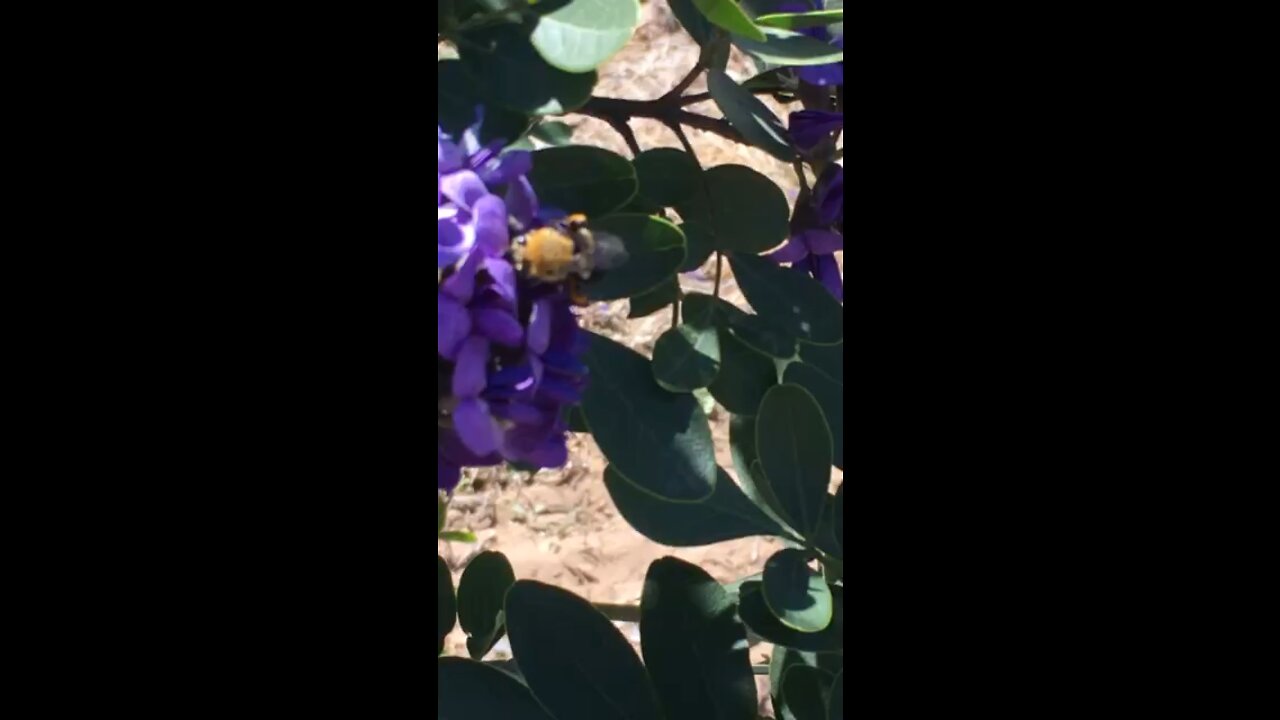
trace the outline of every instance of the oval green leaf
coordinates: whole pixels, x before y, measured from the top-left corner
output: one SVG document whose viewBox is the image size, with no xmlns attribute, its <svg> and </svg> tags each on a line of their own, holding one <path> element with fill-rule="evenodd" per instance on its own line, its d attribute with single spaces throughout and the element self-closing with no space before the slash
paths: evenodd
<svg viewBox="0 0 1280 720">
<path fill-rule="evenodd" d="M 707 387 L 715 379 L 720 367 L 720 355 L 718 331 L 714 325 L 702 326 L 682 324 L 663 333 L 656 342 L 653 353 L 653 374 L 659 385 L 672 392 L 691 392 L 695 389 Z"/>
<path fill-rule="evenodd" d="M 640 195 L 651 203 L 661 207 L 674 207 L 689 197 L 698 189 L 702 171 L 696 161 L 686 152 L 672 148 L 656 148 L 642 152 L 633 160 L 639 181 Z"/>
<path fill-rule="evenodd" d="M 831 434 L 833 445 L 833 466 L 844 470 L 844 437 L 843 432 L 844 388 L 842 382 L 838 382 L 817 368 L 802 362 L 796 362 L 787 366 L 784 375 L 784 382 L 802 387 L 809 391 L 818 402 Z"/>
<path fill-rule="evenodd" d="M 842 652 L 844 644 L 843 633 L 843 613 L 844 607 L 843 588 L 836 586 L 831 588 L 833 600 L 833 618 L 831 624 L 821 631 L 814 633 L 803 633 L 783 625 L 771 612 L 765 602 L 759 582 L 744 582 L 740 589 L 740 617 L 751 631 L 770 642 L 799 650 L 820 653 Z"/>
<path fill-rule="evenodd" d="M 549 65 L 532 46 L 527 35 L 519 26 L 504 24 L 469 33 L 460 47 L 460 59 L 490 102 L 512 110 L 534 115 L 558 115 L 577 109 L 588 101 L 597 79 L 595 73 L 569 73 Z"/>
<path fill-rule="evenodd" d="M 438 555 L 438 585 L 437 602 L 438 624 L 438 656 L 443 652 L 446 637 L 452 630 L 456 621 L 456 602 L 451 574 L 448 566 L 444 559 Z"/>
<path fill-rule="evenodd" d="M 507 558 L 501 552 L 487 551 L 479 554 L 469 562 L 460 579 L 457 592 L 458 616 L 462 629 L 468 634 L 467 647 L 473 659 L 480 660 L 503 634 L 503 623 L 501 615 L 506 591 L 515 581 L 514 572 Z"/>
<path fill-rule="evenodd" d="M 781 697 L 782 701 L 779 716 L 785 720 L 827 720 L 827 713 L 829 689 L 834 679 L 830 674 L 819 668 L 806 665 L 793 665 L 783 676 Z"/>
<path fill-rule="evenodd" d="M 770 261 L 757 256 L 735 253 L 729 259 L 739 286 L 756 313 L 783 332 L 801 340 L 817 344 L 836 344 L 842 342 L 844 331 L 843 305 L 817 281 L 803 274 L 775 265 Z"/>
<path fill-rule="evenodd" d="M 661 716 L 653 691 L 640 661 L 627 641 L 608 619 L 583 599 L 563 589 L 528 580 L 519 580 L 511 587 L 506 596 L 506 617 L 512 650 L 529 687 L 539 702 L 558 720 L 659 720 Z"/>
<path fill-rule="evenodd" d="M 693 0 L 668 0 L 668 4 L 673 14 L 685 30 L 700 46 L 705 45 L 712 36 L 714 27 L 693 3 Z"/>
<path fill-rule="evenodd" d="M 736 539 L 763 535 L 790 538 L 789 533 L 756 506 L 722 469 L 717 468 L 718 474 L 714 495 L 700 503 L 673 503 L 661 500 L 641 490 L 611 466 L 604 473 L 605 486 L 619 512 L 632 528 L 654 542 L 673 547 L 698 547 Z"/>
<path fill-rule="evenodd" d="M 732 41 L 742 50 L 771 65 L 780 66 L 819 65 L 842 62 L 844 53 L 840 48 L 800 33 L 773 28 L 764 28 L 763 32 L 767 37 L 763 40 L 735 36 Z"/>
<path fill-rule="evenodd" d="M 649 316 L 669 306 L 679 298 L 680 290 L 678 281 L 675 276 L 670 276 L 655 288 L 631 297 L 628 318 L 633 319 Z"/>
<path fill-rule="evenodd" d="M 777 552 L 767 560 L 763 574 L 762 588 L 767 606 L 784 625 L 796 630 L 809 633 L 821 631 L 830 624 L 832 616 L 832 603 L 830 590 L 822 577 L 808 566 L 808 557 L 805 552 L 795 549 L 785 549 Z"/>
<path fill-rule="evenodd" d="M 567 146 L 538 150 L 532 154 L 533 167 L 528 177 L 538 196 L 540 204 L 556 208 L 567 213 L 584 213 L 591 219 L 608 214 L 626 205 L 637 192 L 638 182 L 634 168 L 631 163 L 619 155 L 600 148 L 585 146 Z"/>
<path fill-rule="evenodd" d="M 473 720 L 477 718 L 501 718 L 505 720 L 554 720 L 539 704 L 528 689 L 510 674 L 475 661 L 462 658 L 445 657 L 438 659 L 437 720 Z"/>
<path fill-rule="evenodd" d="M 748 167 L 730 164 L 717 166 L 705 171 L 703 177 L 706 191 L 694 194 L 676 207 L 682 219 L 704 225 L 712 234 L 715 250 L 734 250 L 751 254 L 761 253 L 779 245 L 789 234 L 789 207 L 783 191 L 767 177 Z"/>
<path fill-rule="evenodd" d="M 735 617 L 733 600 L 714 579 L 700 568 L 675 558 L 667 557 L 652 563 L 646 576 L 642 598 L 640 630 L 643 656 L 667 720 L 747 720 L 755 717 L 756 687 L 749 659 L 745 626 Z"/>
<path fill-rule="evenodd" d="M 461 139 L 462 133 L 477 121 L 477 108 L 488 104 L 477 92 L 477 80 L 468 74 L 459 60 L 445 60 L 437 63 L 437 119 L 439 128 L 454 139 Z M 526 115 L 499 107 L 490 107 L 485 110 L 479 132 L 481 143 L 487 143 L 498 139 L 511 144 L 524 134 L 530 122 Z"/>
<path fill-rule="evenodd" d="M 791 162 L 798 156 L 791 144 L 789 131 L 773 112 L 750 91 L 739 85 L 724 73 L 716 70 L 708 70 L 708 87 L 713 98 L 725 117 L 743 136 L 748 142 L 784 162 Z"/>
<path fill-rule="evenodd" d="M 732 0 L 693 0 L 694 4 L 698 9 L 711 23 L 737 35 L 763 42 L 766 38 L 761 29 L 756 26 L 737 3 Z"/>
<path fill-rule="evenodd" d="M 570 0 L 566 2 L 540 4 L 551 9 L 540 14 L 530 38 L 532 44 L 549 64 L 561 70 L 572 73 L 582 73 L 593 70 L 622 48 L 630 37 L 639 19 L 639 4 L 634 0 Z M 535 4 L 534 11 L 540 10 Z"/>
<path fill-rule="evenodd" d="M 764 476 L 755 480 L 765 483 L 780 505 L 780 510 L 791 526 L 808 538 L 816 532 L 822 519 L 822 508 L 831 474 L 831 436 L 817 402 L 809 392 L 799 386 L 783 384 L 770 389 L 762 401 L 756 421 L 756 446 Z"/>
<path fill-rule="evenodd" d="M 707 262 L 714 250 L 711 231 L 699 223 L 685 222 L 679 226 L 685 237 L 686 243 L 686 258 L 677 272 L 686 273 L 698 270 Z"/>
<path fill-rule="evenodd" d="M 834 679 L 828 705 L 827 720 L 844 720 L 843 691 L 843 669 Z"/>
<path fill-rule="evenodd" d="M 582 285 L 583 290 L 589 299 L 598 301 L 613 300 L 636 296 L 658 288 L 674 276 L 685 257 L 685 239 L 679 228 L 669 221 L 651 215 L 630 213 L 612 215 L 593 220 L 590 225 L 593 230 L 610 233 L 621 239 L 628 254 L 627 260 L 619 267 L 598 273 Z"/>
<path fill-rule="evenodd" d="M 795 31 L 813 27 L 818 27 L 843 22 L 843 8 L 837 8 L 794 13 L 773 13 L 755 17 L 755 23 L 760 26 L 776 28 Z"/>
<path fill-rule="evenodd" d="M 835 539 L 837 544 L 842 551 L 844 546 L 843 503 L 843 490 L 844 482 L 842 481 L 838 488 L 835 498 L 834 505 L 834 512 L 833 527 Z"/>
<path fill-rule="evenodd" d="M 697 502 L 712 496 L 716 482 L 716 466 L 710 427 L 706 416 L 693 395 L 671 393 L 656 385 L 648 360 L 641 355 L 604 337 L 589 333 L 591 341 L 585 360 L 590 370 L 590 380 L 581 404 L 588 424 L 601 451 L 620 473 L 644 490 L 656 497 L 676 502 Z"/>
</svg>

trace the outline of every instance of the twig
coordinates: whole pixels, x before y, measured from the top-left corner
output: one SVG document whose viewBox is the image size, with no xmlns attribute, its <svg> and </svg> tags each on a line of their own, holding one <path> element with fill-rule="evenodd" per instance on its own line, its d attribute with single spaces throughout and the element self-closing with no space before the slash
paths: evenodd
<svg viewBox="0 0 1280 720">
<path fill-rule="evenodd" d="M 695 80 L 705 68 L 700 60 L 679 83 L 660 98 L 658 102 L 667 103 L 677 102 L 682 94 Z"/>
<path fill-rule="evenodd" d="M 738 143 L 749 144 L 735 128 L 726 120 L 714 118 L 681 109 L 678 103 L 659 100 L 641 101 L 593 96 L 589 101 L 575 112 L 580 114 L 598 118 L 613 124 L 633 118 L 644 118 L 657 119 L 668 125 L 678 124 L 717 134 Z"/>
</svg>

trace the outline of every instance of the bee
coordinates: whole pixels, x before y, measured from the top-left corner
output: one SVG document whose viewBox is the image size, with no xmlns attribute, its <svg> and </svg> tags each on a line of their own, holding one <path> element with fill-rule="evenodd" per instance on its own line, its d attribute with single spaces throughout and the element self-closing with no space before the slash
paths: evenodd
<svg viewBox="0 0 1280 720">
<path fill-rule="evenodd" d="M 588 228 L 586 215 L 572 214 L 546 226 L 534 229 L 516 239 L 511 253 L 518 268 L 530 278 L 546 283 L 566 283 L 571 299 L 576 305 L 585 306 L 588 302 L 580 285 L 581 281 L 588 280 L 595 274 L 618 268 L 628 260 L 628 254 L 621 239 L 609 233 Z"/>
</svg>

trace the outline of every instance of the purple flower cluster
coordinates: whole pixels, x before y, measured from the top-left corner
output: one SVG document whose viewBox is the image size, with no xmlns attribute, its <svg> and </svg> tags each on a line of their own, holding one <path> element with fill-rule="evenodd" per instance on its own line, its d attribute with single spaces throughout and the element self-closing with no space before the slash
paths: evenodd
<svg viewBox="0 0 1280 720">
<path fill-rule="evenodd" d="M 843 62 L 829 64 L 797 67 L 797 76 L 804 82 L 819 86 L 839 86 L 844 85 Z M 801 32 L 825 43 L 833 45 L 843 51 L 843 35 L 835 36 L 827 26 L 818 26 L 801 30 Z M 815 9 L 807 3 L 801 2 L 787 2 L 780 6 L 779 12 L 805 12 Z M 825 0 L 817 0 L 818 9 L 825 9 Z"/>
<path fill-rule="evenodd" d="M 458 482 L 461 467 L 494 465 L 506 461 L 537 467 L 556 467 L 566 462 L 564 406 L 579 402 L 587 373 L 579 358 L 586 338 L 579 330 L 564 289 L 557 286 L 531 283 L 518 273 L 508 257 L 512 227 L 531 228 L 539 212 L 538 201 L 527 178 L 532 162 L 529 152 L 500 153 L 503 143 L 479 144 L 477 123 L 456 143 L 438 129 L 438 484 L 439 489 L 451 490 Z"/>
<path fill-rule="evenodd" d="M 844 300 L 843 278 L 834 253 L 843 250 L 843 220 L 844 202 L 843 167 L 833 162 L 827 165 L 811 193 L 802 193 L 796 205 L 791 222 L 791 234 L 786 244 L 766 257 L 777 263 L 790 263 L 792 268 L 816 278 L 840 301 Z"/>
</svg>

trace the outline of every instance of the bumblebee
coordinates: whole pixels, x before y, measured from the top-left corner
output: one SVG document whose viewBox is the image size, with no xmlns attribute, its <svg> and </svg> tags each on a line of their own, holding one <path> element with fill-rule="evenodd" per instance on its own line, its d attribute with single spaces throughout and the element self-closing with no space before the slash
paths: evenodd
<svg viewBox="0 0 1280 720">
<path fill-rule="evenodd" d="M 581 214 L 571 214 L 549 225 L 532 230 L 516 238 L 511 252 L 517 268 L 531 279 L 546 283 L 566 283 L 572 302 L 581 307 L 588 303 L 579 283 L 596 274 L 619 267 L 627 261 L 628 255 L 621 239 L 614 235 L 587 227 L 587 218 Z"/>
</svg>

